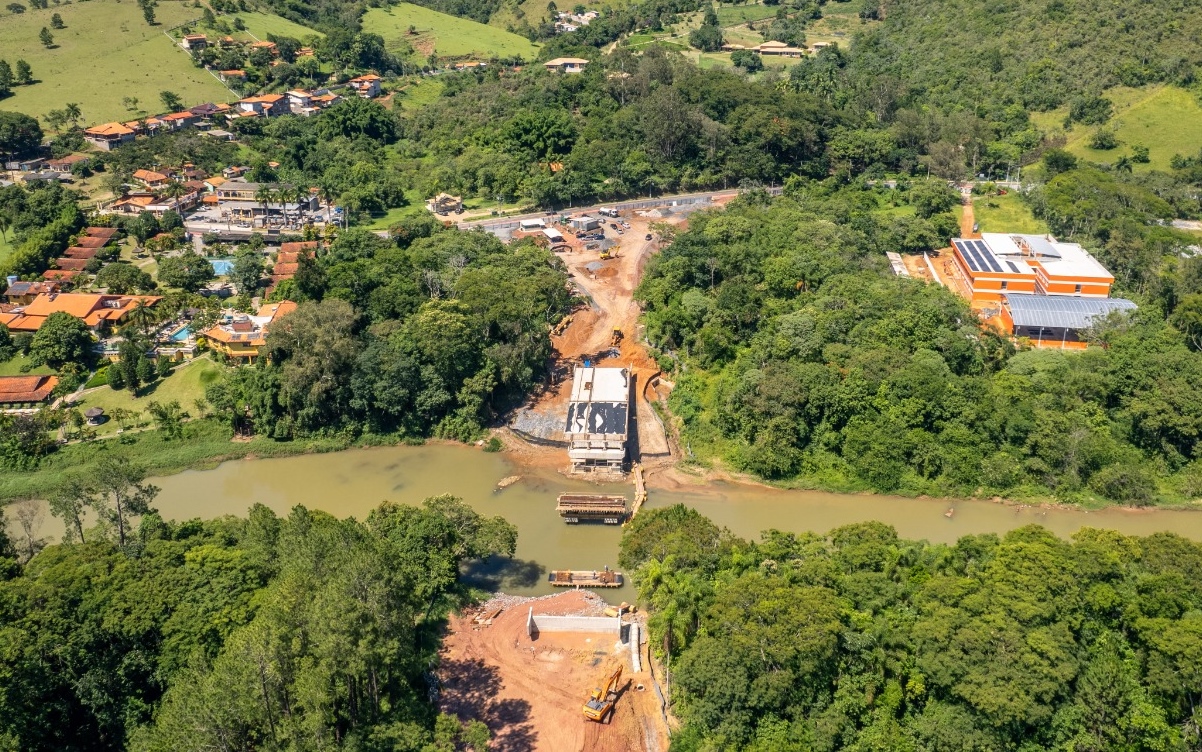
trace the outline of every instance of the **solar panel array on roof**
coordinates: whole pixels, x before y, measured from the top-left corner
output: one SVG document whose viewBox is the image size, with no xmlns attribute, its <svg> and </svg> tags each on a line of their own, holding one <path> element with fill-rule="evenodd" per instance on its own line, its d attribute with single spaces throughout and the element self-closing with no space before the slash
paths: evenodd
<svg viewBox="0 0 1202 752">
<path fill-rule="evenodd" d="M 1021 273 L 1021 272 L 1017 265 L 1013 261 L 1006 260 L 1005 262 L 1010 269 L 1015 273 Z"/>
<path fill-rule="evenodd" d="M 1027 244 L 1031 251 L 1037 255 L 1060 258 L 1061 254 L 1046 238 L 1036 235 L 1022 235 L 1021 238 Z"/>
<path fill-rule="evenodd" d="M 1065 329 L 1080 329 L 1088 327 L 1095 318 L 1103 318 L 1115 310 L 1133 310 L 1138 307 L 1129 300 L 1117 298 L 1082 298 L 1070 296 L 1022 294 L 1013 293 L 1004 295 L 1015 327 L 1035 327 Z"/>
<path fill-rule="evenodd" d="M 1002 272 L 1002 268 L 983 241 L 966 239 L 954 239 L 954 244 L 959 248 L 971 271 L 978 272 Z"/>
</svg>

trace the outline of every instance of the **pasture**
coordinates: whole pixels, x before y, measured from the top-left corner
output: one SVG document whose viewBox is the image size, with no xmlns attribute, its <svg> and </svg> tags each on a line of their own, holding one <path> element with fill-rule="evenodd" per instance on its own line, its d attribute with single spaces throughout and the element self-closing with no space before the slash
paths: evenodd
<svg viewBox="0 0 1202 752">
<path fill-rule="evenodd" d="M 127 97 L 138 98 L 137 108 L 153 114 L 162 111 L 159 95 L 162 90 L 174 91 L 189 106 L 208 101 L 228 101 L 233 95 L 205 70 L 195 67 L 186 52 L 176 46 L 166 33 L 169 29 L 199 16 L 200 11 L 179 0 L 163 0 L 156 5 L 157 25 L 148 27 L 136 3 L 113 0 L 94 0 L 40 9 L 29 7 L 24 13 L 14 14 L 7 10 L 0 11 L 0 57 L 15 66 L 16 59 L 25 59 L 30 65 L 37 83 L 13 88 L 13 95 L 0 101 L 0 109 L 23 112 L 40 118 L 53 109 L 62 108 L 68 101 L 80 104 L 85 125 L 137 118 L 136 111 L 125 107 L 121 101 Z M 52 13 L 59 13 L 67 28 L 53 31 L 55 46 L 48 49 L 38 40 L 41 27 L 49 27 Z"/>
<path fill-rule="evenodd" d="M 423 59 L 432 54 L 442 58 L 478 57 L 482 58 L 519 56 L 532 61 L 537 55 L 538 47 L 525 38 L 498 28 L 407 3 L 401 3 L 391 7 L 369 9 L 362 21 L 363 30 L 381 35 L 389 49 L 395 49 L 404 41 L 414 48 L 418 57 Z M 415 35 L 408 34 L 408 27 L 415 26 Z"/>
</svg>

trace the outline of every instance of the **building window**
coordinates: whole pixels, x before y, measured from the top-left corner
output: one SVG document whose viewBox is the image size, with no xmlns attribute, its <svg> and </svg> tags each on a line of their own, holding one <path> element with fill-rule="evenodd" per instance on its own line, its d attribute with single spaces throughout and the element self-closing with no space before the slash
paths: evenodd
<svg viewBox="0 0 1202 752">
<path fill-rule="evenodd" d="M 1076 284 L 1075 287 L 1075 293 L 1077 294 L 1081 294 L 1082 290 L 1082 284 Z"/>
<path fill-rule="evenodd" d="M 1005 291 L 1008 287 L 1008 281 L 1001 281 L 1000 285 L 1000 289 Z"/>
</svg>

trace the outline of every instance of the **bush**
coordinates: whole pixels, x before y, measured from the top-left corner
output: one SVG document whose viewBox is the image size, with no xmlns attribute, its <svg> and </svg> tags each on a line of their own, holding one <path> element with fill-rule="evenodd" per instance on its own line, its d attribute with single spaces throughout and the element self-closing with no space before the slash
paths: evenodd
<svg viewBox="0 0 1202 752">
<path fill-rule="evenodd" d="M 96 387 L 109 385 L 109 378 L 108 374 L 109 370 L 108 366 L 103 366 L 98 369 L 86 383 L 84 388 L 88 389 Z M 119 369 L 112 369 L 116 371 Z"/>
<path fill-rule="evenodd" d="M 485 443 L 483 447 L 483 451 L 493 453 L 503 451 L 503 445 L 497 436 L 491 436 Z"/>
<path fill-rule="evenodd" d="M 1091 135 L 1089 142 L 1089 147 L 1096 150 L 1110 150 L 1116 148 L 1120 144 L 1114 131 L 1107 129 L 1099 129 Z"/>
<path fill-rule="evenodd" d="M 110 368 L 106 367 L 105 370 L 107 382 L 111 389 L 118 390 L 124 389 L 126 385 L 123 371 L 119 368 Z"/>
<path fill-rule="evenodd" d="M 1154 501 L 1155 487 L 1154 480 L 1143 468 L 1124 464 L 1108 466 L 1095 474 L 1089 481 L 1089 485 L 1094 491 L 1111 500 L 1138 506 L 1146 506 Z"/>
</svg>

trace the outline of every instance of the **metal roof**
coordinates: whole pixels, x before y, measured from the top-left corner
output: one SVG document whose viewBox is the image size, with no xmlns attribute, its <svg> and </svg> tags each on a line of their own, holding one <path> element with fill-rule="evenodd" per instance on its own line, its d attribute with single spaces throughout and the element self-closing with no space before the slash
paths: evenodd
<svg viewBox="0 0 1202 752">
<path fill-rule="evenodd" d="M 1104 317 L 1115 310 L 1134 310 L 1138 307 L 1129 300 L 1117 298 L 1090 298 L 1054 295 L 1040 295 L 1012 293 L 1004 295 L 1015 327 L 1036 327 L 1070 329 L 1082 329 L 1088 327 L 1095 318 Z"/>
</svg>

